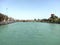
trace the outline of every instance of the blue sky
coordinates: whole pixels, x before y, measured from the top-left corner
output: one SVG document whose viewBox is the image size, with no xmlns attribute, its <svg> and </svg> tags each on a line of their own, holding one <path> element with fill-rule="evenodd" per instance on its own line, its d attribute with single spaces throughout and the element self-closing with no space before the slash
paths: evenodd
<svg viewBox="0 0 60 45">
<path fill-rule="evenodd" d="M 60 0 L 0 0 L 0 12 L 9 16 L 10 17 L 12 17 L 18 19 L 36 19 L 34 18 L 38 19 L 39 17 L 39 19 L 46 18 L 50 17 L 50 14 L 53 13 L 58 16 L 60 17 Z"/>
</svg>

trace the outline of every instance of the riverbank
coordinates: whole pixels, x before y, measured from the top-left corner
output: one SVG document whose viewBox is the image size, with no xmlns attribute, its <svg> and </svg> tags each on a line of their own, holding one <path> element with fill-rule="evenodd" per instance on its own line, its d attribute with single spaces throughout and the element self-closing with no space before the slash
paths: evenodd
<svg viewBox="0 0 60 45">
<path fill-rule="evenodd" d="M 0 25 L 4 25 L 14 23 L 13 21 L 8 21 L 4 22 L 0 22 Z"/>
</svg>

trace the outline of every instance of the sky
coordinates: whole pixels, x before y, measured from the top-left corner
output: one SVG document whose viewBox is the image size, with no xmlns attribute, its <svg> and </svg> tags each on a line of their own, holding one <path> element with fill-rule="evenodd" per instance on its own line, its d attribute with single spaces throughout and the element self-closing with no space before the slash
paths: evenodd
<svg viewBox="0 0 60 45">
<path fill-rule="evenodd" d="M 59 18 L 60 16 L 60 0 L 0 0 L 0 13 L 6 14 L 7 16 L 12 17 L 16 19 L 38 19 L 49 18 L 52 13 L 58 16 Z"/>
</svg>

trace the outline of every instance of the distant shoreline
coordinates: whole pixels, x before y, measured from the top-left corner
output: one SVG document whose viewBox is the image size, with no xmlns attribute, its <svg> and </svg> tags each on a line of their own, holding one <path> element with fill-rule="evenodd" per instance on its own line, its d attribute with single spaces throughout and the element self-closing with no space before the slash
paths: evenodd
<svg viewBox="0 0 60 45">
<path fill-rule="evenodd" d="M 39 19 L 29 20 L 25 20 L 15 19 L 11 17 L 9 17 L 1 13 L 0 14 L 0 25 L 4 25 L 9 24 L 16 22 L 42 22 L 49 23 L 53 23 L 60 24 L 60 18 L 54 14 L 50 14 L 52 15 L 47 19 Z"/>
</svg>

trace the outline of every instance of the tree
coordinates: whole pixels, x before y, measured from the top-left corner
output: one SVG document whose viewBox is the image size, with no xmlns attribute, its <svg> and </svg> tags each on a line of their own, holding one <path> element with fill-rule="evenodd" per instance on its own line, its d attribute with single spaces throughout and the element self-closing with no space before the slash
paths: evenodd
<svg viewBox="0 0 60 45">
<path fill-rule="evenodd" d="M 51 17 L 49 18 L 49 22 L 53 23 L 57 22 L 58 18 L 58 17 L 54 15 L 56 14 L 51 14 Z"/>
<path fill-rule="evenodd" d="M 58 18 L 57 23 L 60 23 L 60 18 Z"/>
<path fill-rule="evenodd" d="M 7 21 L 8 20 L 8 16 L 4 15 L 5 14 L 0 13 L 0 22 L 6 20 Z"/>
<path fill-rule="evenodd" d="M 33 20 L 36 21 L 36 19 Z"/>
</svg>

